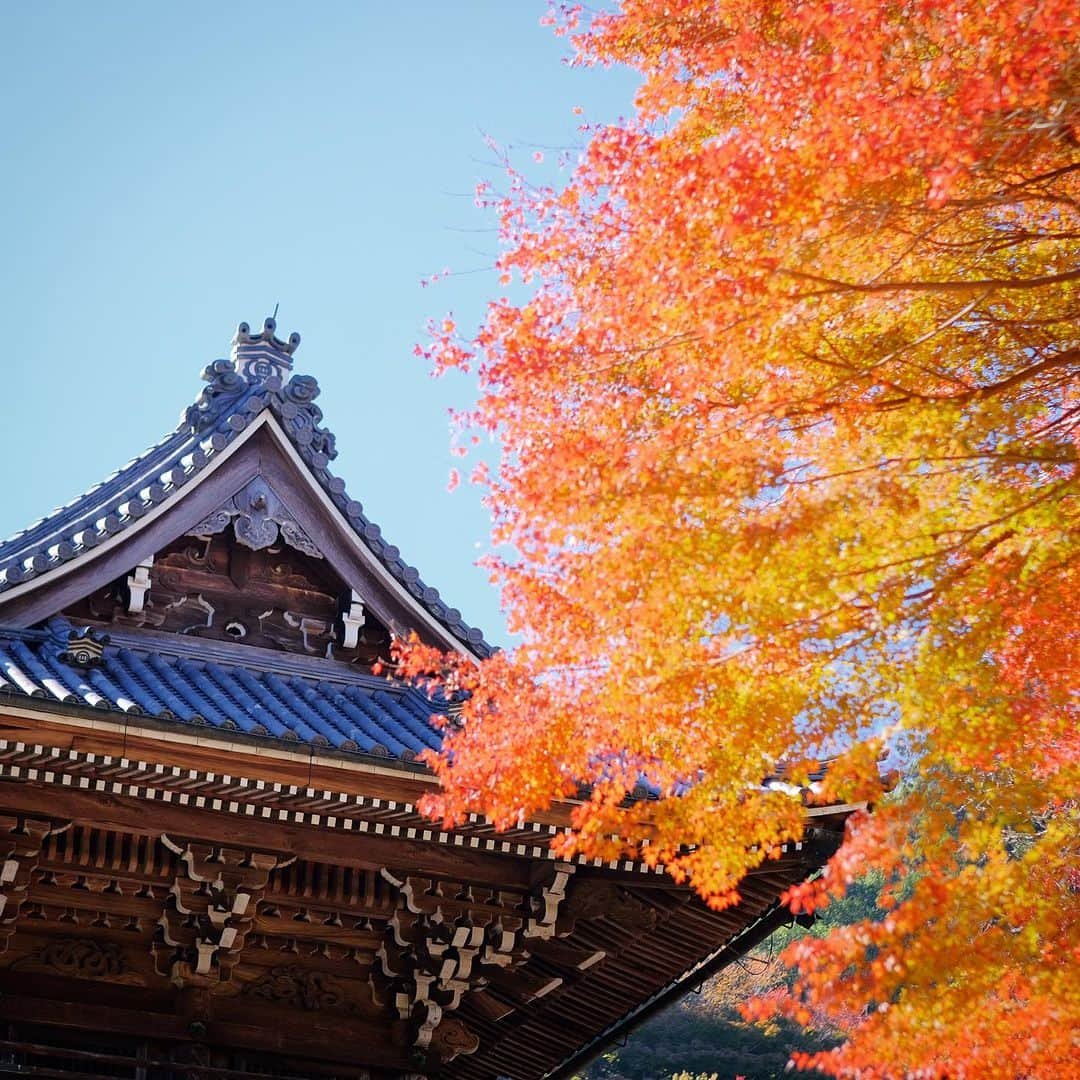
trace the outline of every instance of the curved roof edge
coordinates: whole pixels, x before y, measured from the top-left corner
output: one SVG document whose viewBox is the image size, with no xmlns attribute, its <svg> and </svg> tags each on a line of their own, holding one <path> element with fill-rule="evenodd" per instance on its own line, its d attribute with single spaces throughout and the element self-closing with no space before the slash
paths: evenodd
<svg viewBox="0 0 1080 1080">
<path fill-rule="evenodd" d="M 274 319 L 265 320 L 262 331 L 255 334 L 242 322 L 233 340 L 231 358 L 214 360 L 201 375 L 207 384 L 195 402 L 185 409 L 174 431 L 90 490 L 0 544 L 0 610 L 11 591 L 63 568 L 132 525 L 160 504 L 170 502 L 192 478 L 213 462 L 264 412 L 271 413 L 310 473 L 342 515 L 359 541 L 420 606 L 471 653 L 483 659 L 494 651 L 479 629 L 465 624 L 460 612 L 443 602 L 438 590 L 424 583 L 417 569 L 403 560 L 397 547 L 383 539 L 381 529 L 364 514 L 362 503 L 350 497 L 344 480 L 330 472 L 328 463 L 337 456 L 335 435 L 322 425 L 323 412 L 314 402 L 321 392 L 314 376 L 292 374 L 292 355 L 300 340 L 296 333 L 285 343 L 276 337 Z"/>
</svg>

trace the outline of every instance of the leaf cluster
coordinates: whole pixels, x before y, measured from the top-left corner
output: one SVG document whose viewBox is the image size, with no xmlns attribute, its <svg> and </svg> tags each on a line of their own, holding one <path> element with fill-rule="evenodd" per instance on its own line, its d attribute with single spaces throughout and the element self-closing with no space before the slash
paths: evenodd
<svg viewBox="0 0 1080 1080">
<path fill-rule="evenodd" d="M 629 63 L 643 75 L 634 119 L 590 129 L 580 164 L 561 190 L 532 187 L 508 162 L 508 193 L 480 193 L 501 223 L 503 275 L 530 283 L 527 301 L 496 300 L 472 341 L 446 323 L 427 350 L 437 368 L 477 364 L 483 394 L 464 424 L 499 437 L 503 458 L 485 482 L 495 522 L 490 568 L 521 644 L 475 669 L 413 650 L 405 670 L 446 672 L 470 697 L 437 765 L 444 787 L 428 808 L 451 822 L 479 809 L 504 826 L 582 792 L 563 851 L 610 857 L 629 851 L 689 882 L 716 908 L 737 902 L 740 881 L 804 832 L 806 799 L 873 803 L 881 798 L 880 754 L 901 752 L 920 783 L 853 826 L 823 878 L 788 897 L 801 910 L 823 906 L 871 869 L 884 875 L 887 916 L 791 947 L 799 976 L 778 1009 L 799 1022 L 821 1014 L 850 1034 L 843 1046 L 805 1061 L 840 1076 L 1068 1076 L 1080 1014 L 1076 802 L 1080 762 L 1075 674 L 1080 660 L 1078 437 L 1080 433 L 1080 12 L 1070 0 L 631 0 L 592 18 L 573 8 L 552 13 L 585 64 Z M 633 789 L 659 796 L 624 804 Z M 768 783 L 783 760 L 785 784 Z"/>
</svg>

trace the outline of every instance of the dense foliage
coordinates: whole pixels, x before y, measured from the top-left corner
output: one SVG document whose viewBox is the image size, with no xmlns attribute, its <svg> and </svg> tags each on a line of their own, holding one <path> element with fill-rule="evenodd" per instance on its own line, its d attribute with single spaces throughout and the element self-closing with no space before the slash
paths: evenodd
<svg viewBox="0 0 1080 1080">
<path fill-rule="evenodd" d="M 792 945 L 799 973 L 789 993 L 760 1006 L 801 1022 L 822 1016 L 849 1036 L 840 1048 L 800 1060 L 841 1076 L 1075 1076 L 1080 1005 L 1079 739 L 1075 675 L 1080 657 L 1078 441 L 1080 418 L 1080 8 L 1071 0 L 629 0 L 592 17 L 571 9 L 552 14 L 584 64 L 628 63 L 643 79 L 632 121 L 587 129 L 588 145 L 564 187 L 536 189 L 510 168 L 506 193 L 482 192 L 501 220 L 504 276 L 527 283 L 527 301 L 496 300 L 472 341 L 445 323 L 428 353 L 438 368 L 477 364 L 483 393 L 465 426 L 500 439 L 502 461 L 486 482 L 503 558 L 490 562 L 521 645 L 477 667 L 414 647 L 401 657 L 406 672 L 437 671 L 471 695 L 438 763 L 445 788 L 428 809 L 451 820 L 478 808 L 504 826 L 590 784 L 566 848 L 604 855 L 624 846 L 666 866 L 718 907 L 735 902 L 741 876 L 804 828 L 799 794 L 761 783 L 781 758 L 797 784 L 822 757 L 834 759 L 818 799 L 871 801 L 880 795 L 879 753 L 902 753 L 921 783 L 855 825 L 821 881 L 793 893 L 793 908 L 820 906 L 870 867 L 883 874 L 886 917 Z M 643 773 L 665 799 L 620 806 Z"/>
</svg>

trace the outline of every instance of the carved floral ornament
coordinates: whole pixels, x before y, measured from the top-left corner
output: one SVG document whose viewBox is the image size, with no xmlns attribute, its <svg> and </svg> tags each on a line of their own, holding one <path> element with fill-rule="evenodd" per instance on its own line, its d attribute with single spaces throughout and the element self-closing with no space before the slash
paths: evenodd
<svg viewBox="0 0 1080 1080">
<path fill-rule="evenodd" d="M 46 943 L 31 953 L 17 960 L 11 970 L 61 975 L 65 977 L 91 979 L 117 984 L 146 986 L 146 978 L 129 966 L 119 945 L 111 942 L 102 942 L 92 939 L 71 939 L 61 938 Z"/>
<path fill-rule="evenodd" d="M 245 992 L 272 1002 L 311 1011 L 341 1007 L 347 1003 L 347 992 L 342 980 L 324 972 L 295 965 L 280 965 L 272 968 L 260 978 L 249 985 Z"/>
<path fill-rule="evenodd" d="M 322 553 L 263 478 L 257 476 L 219 508 L 189 530 L 192 535 L 207 537 L 223 531 L 232 524 L 237 541 L 254 550 L 267 548 L 281 541 L 310 556 L 322 558 Z"/>
</svg>

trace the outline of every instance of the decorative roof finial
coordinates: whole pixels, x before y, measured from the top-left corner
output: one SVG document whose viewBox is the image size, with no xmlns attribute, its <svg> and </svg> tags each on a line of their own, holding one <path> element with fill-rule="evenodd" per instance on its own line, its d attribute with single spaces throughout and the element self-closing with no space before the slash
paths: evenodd
<svg viewBox="0 0 1080 1080">
<path fill-rule="evenodd" d="M 286 343 L 275 336 L 276 326 L 275 319 L 271 317 L 264 320 L 262 332 L 252 333 L 249 324 L 243 322 L 239 324 L 231 346 L 231 357 L 237 373 L 245 377 L 249 383 L 258 383 L 275 376 L 284 380 L 292 368 L 292 355 L 300 342 L 300 334 L 293 332 Z"/>
</svg>

